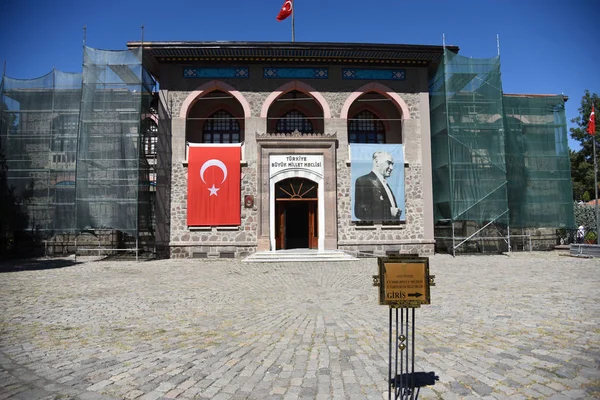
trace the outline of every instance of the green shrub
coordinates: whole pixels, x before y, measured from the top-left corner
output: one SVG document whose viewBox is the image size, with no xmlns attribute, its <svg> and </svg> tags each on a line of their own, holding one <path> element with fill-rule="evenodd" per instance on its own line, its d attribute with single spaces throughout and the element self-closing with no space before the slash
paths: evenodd
<svg viewBox="0 0 600 400">
<path fill-rule="evenodd" d="M 597 236 L 596 232 L 592 231 L 587 231 L 584 237 L 584 242 L 591 243 L 596 243 L 597 241 Z"/>
<path fill-rule="evenodd" d="M 575 203 L 574 205 L 575 221 L 577 227 L 581 225 L 585 227 L 586 232 L 592 231 L 596 231 L 596 223 L 595 206 L 588 205 Z"/>
</svg>

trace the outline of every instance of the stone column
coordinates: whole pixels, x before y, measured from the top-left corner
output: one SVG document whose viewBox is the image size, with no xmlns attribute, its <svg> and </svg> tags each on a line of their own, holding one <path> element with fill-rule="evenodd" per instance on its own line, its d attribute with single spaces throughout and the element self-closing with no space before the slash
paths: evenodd
<svg viewBox="0 0 600 400">
<path fill-rule="evenodd" d="M 338 147 L 337 150 L 337 160 L 346 162 L 349 158 L 348 151 L 347 119 L 334 118 L 330 119 L 325 119 L 325 135 L 335 135 L 337 138 Z"/>
<path fill-rule="evenodd" d="M 246 141 L 249 146 L 246 150 L 247 158 L 254 154 L 254 163 L 256 175 L 256 192 L 255 201 L 258 212 L 257 218 L 258 220 L 256 238 L 257 236 L 257 251 L 264 251 L 275 250 L 270 248 L 270 239 L 269 235 L 270 223 L 270 217 L 269 213 L 270 209 L 269 200 L 269 196 L 270 184 L 268 175 L 269 161 L 268 151 L 257 145 L 256 139 L 258 135 L 262 135 L 266 133 L 266 118 L 254 117 L 246 119 L 246 131 L 248 135 L 252 135 L 253 139 L 250 144 L 250 140 Z"/>
<path fill-rule="evenodd" d="M 170 242 L 172 244 L 179 241 L 180 236 L 187 228 L 185 217 L 185 211 L 181 211 L 187 195 L 186 191 L 187 185 L 187 166 L 182 165 L 186 158 L 185 129 L 187 119 L 179 117 L 174 117 L 171 122 L 172 132 L 171 142 L 172 150 L 171 192 L 171 219 Z"/>
<path fill-rule="evenodd" d="M 420 165 L 422 162 L 422 134 L 419 121 L 414 119 L 404 119 L 402 123 L 403 140 L 405 157 L 404 161 L 410 165 Z"/>
<path fill-rule="evenodd" d="M 249 224 L 255 237 L 258 251 L 268 250 L 269 248 L 265 246 L 264 239 L 261 243 L 261 227 L 260 223 L 261 219 L 261 204 L 263 193 L 260 186 L 259 168 L 262 162 L 259 157 L 256 139 L 257 133 L 264 132 L 265 126 L 265 119 L 257 117 L 245 118 L 245 133 L 243 151 L 243 159 L 246 163 L 244 169 L 246 176 L 245 180 L 248 184 L 247 194 L 254 195 L 254 203 L 252 220 Z M 266 242 L 268 246 L 268 230 Z"/>
<path fill-rule="evenodd" d="M 244 155 L 244 159 L 249 165 L 254 165 L 257 161 L 258 153 L 257 155 L 256 135 L 260 134 L 265 132 L 266 125 L 266 121 L 264 118 L 256 117 L 252 117 L 250 118 L 246 118 L 245 123 Z"/>
<path fill-rule="evenodd" d="M 431 144 L 430 121 L 430 117 L 429 96 L 428 92 L 421 92 L 419 95 L 421 115 L 421 145 L 423 185 L 424 236 L 424 240 L 434 240 L 434 213 L 433 204 L 432 175 Z"/>
<path fill-rule="evenodd" d="M 330 155 L 324 159 L 330 163 L 325 170 L 325 177 L 326 187 L 324 203 L 326 206 L 326 213 L 333 213 L 334 218 L 326 218 L 325 221 L 330 225 L 326 225 L 326 233 L 324 247 L 328 250 L 334 250 L 338 248 L 338 225 L 339 217 L 337 204 L 338 188 L 339 183 L 338 176 L 339 173 L 338 168 L 339 161 L 345 164 L 349 159 L 349 154 L 347 128 L 347 119 L 335 118 L 331 118 L 324 121 L 325 134 L 337 137 L 337 149 L 335 145 L 326 151 Z"/>
<path fill-rule="evenodd" d="M 186 158 L 186 140 L 185 136 L 186 118 L 176 117 L 172 119 L 172 146 L 173 158 L 172 156 L 173 163 L 182 163 Z"/>
</svg>

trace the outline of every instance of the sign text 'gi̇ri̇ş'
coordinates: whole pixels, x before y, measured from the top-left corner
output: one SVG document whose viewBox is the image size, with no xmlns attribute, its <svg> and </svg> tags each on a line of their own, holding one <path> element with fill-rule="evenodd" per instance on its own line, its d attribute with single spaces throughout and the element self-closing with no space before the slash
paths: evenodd
<svg viewBox="0 0 600 400">
<path fill-rule="evenodd" d="M 270 177 L 287 170 L 296 169 L 302 169 L 309 170 L 318 174 L 323 175 L 323 155 L 270 155 Z"/>
<path fill-rule="evenodd" d="M 427 258 L 416 257 L 412 258 L 388 258 L 379 260 L 379 268 L 380 304 L 396 307 L 418 307 L 422 304 L 430 304 L 430 284 L 434 277 L 429 275 L 429 266 Z"/>
</svg>

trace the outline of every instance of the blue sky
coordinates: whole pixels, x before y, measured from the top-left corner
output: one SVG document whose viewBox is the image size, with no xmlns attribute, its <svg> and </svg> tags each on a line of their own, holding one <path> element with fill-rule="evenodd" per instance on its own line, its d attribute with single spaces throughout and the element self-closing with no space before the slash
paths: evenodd
<svg viewBox="0 0 600 400">
<path fill-rule="evenodd" d="M 296 41 L 425 44 L 442 45 L 442 34 L 446 35 L 446 44 L 460 46 L 460 54 L 476 58 L 487 58 L 497 56 L 496 35 L 500 35 L 501 68 L 504 91 L 508 93 L 563 93 L 569 97 L 566 107 L 568 121 L 578 115 L 577 111 L 585 88 L 600 95 L 600 0 L 457 0 L 453 1 L 425 0 L 295 0 Z M 284 0 L 170 1 L 107 0 L 100 2 L 53 0 L 4 0 L 1 10 L 3 22 L 0 26 L 0 61 L 6 61 L 6 75 L 15 78 L 32 78 L 44 75 L 54 67 L 65 72 L 81 72 L 83 27 L 87 26 L 87 44 L 92 47 L 117 50 L 126 48 L 126 42 L 140 40 L 143 23 L 145 41 L 291 41 L 291 18 L 279 23 L 275 18 Z M 570 147 L 577 148 L 571 140 Z"/>
</svg>

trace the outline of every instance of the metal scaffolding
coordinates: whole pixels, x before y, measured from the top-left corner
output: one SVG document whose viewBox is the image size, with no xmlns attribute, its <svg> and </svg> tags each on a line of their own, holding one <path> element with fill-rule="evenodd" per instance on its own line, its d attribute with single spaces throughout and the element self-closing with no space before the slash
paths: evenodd
<svg viewBox="0 0 600 400">
<path fill-rule="evenodd" d="M 7 186 L 12 189 L 28 221 L 23 231 L 40 241 L 44 241 L 51 254 L 93 251 L 94 254 L 112 254 L 116 251 L 134 251 L 137 257 L 140 251 L 154 252 L 154 199 L 156 191 L 156 157 L 158 138 L 158 106 L 155 94 L 156 81 L 142 66 L 142 49 L 110 51 L 84 47 L 83 74 L 70 74 L 54 70 L 43 77 L 25 80 L 4 77 L 2 83 L 0 117 L 0 148 L 5 156 Z"/>
<path fill-rule="evenodd" d="M 77 140 L 81 94 L 82 75 L 54 70 L 46 75 L 35 79 L 15 79 L 3 76 L 0 106 L 0 148 L 5 156 L 7 186 L 13 189 L 27 220 L 23 229 L 30 237 L 45 240 L 58 233 L 73 233 L 75 229 L 75 215 L 73 211 L 75 203 L 75 184 Z"/>
<path fill-rule="evenodd" d="M 142 48 L 120 51 L 109 51 L 84 47 L 84 56 L 80 127 L 77 154 L 76 195 L 77 230 L 82 231 L 94 231 L 103 230 L 116 231 L 123 236 L 118 238 L 120 245 L 135 251 L 137 255 L 142 248 L 140 241 L 142 233 L 148 235 L 152 232 L 151 177 L 152 164 L 148 158 L 149 149 L 156 140 L 156 121 L 151 119 L 153 94 L 155 82 L 151 75 L 142 66 Z"/>
<path fill-rule="evenodd" d="M 512 251 L 517 243 L 522 248 L 531 248 L 531 230 L 537 228 L 557 228 L 574 226 L 574 222 L 569 161 L 563 96 L 504 95 L 502 91 L 499 56 L 491 59 L 477 59 L 462 57 L 445 49 L 444 60 L 430 84 L 432 155 L 436 248 L 452 252 L 495 252 Z"/>
</svg>

